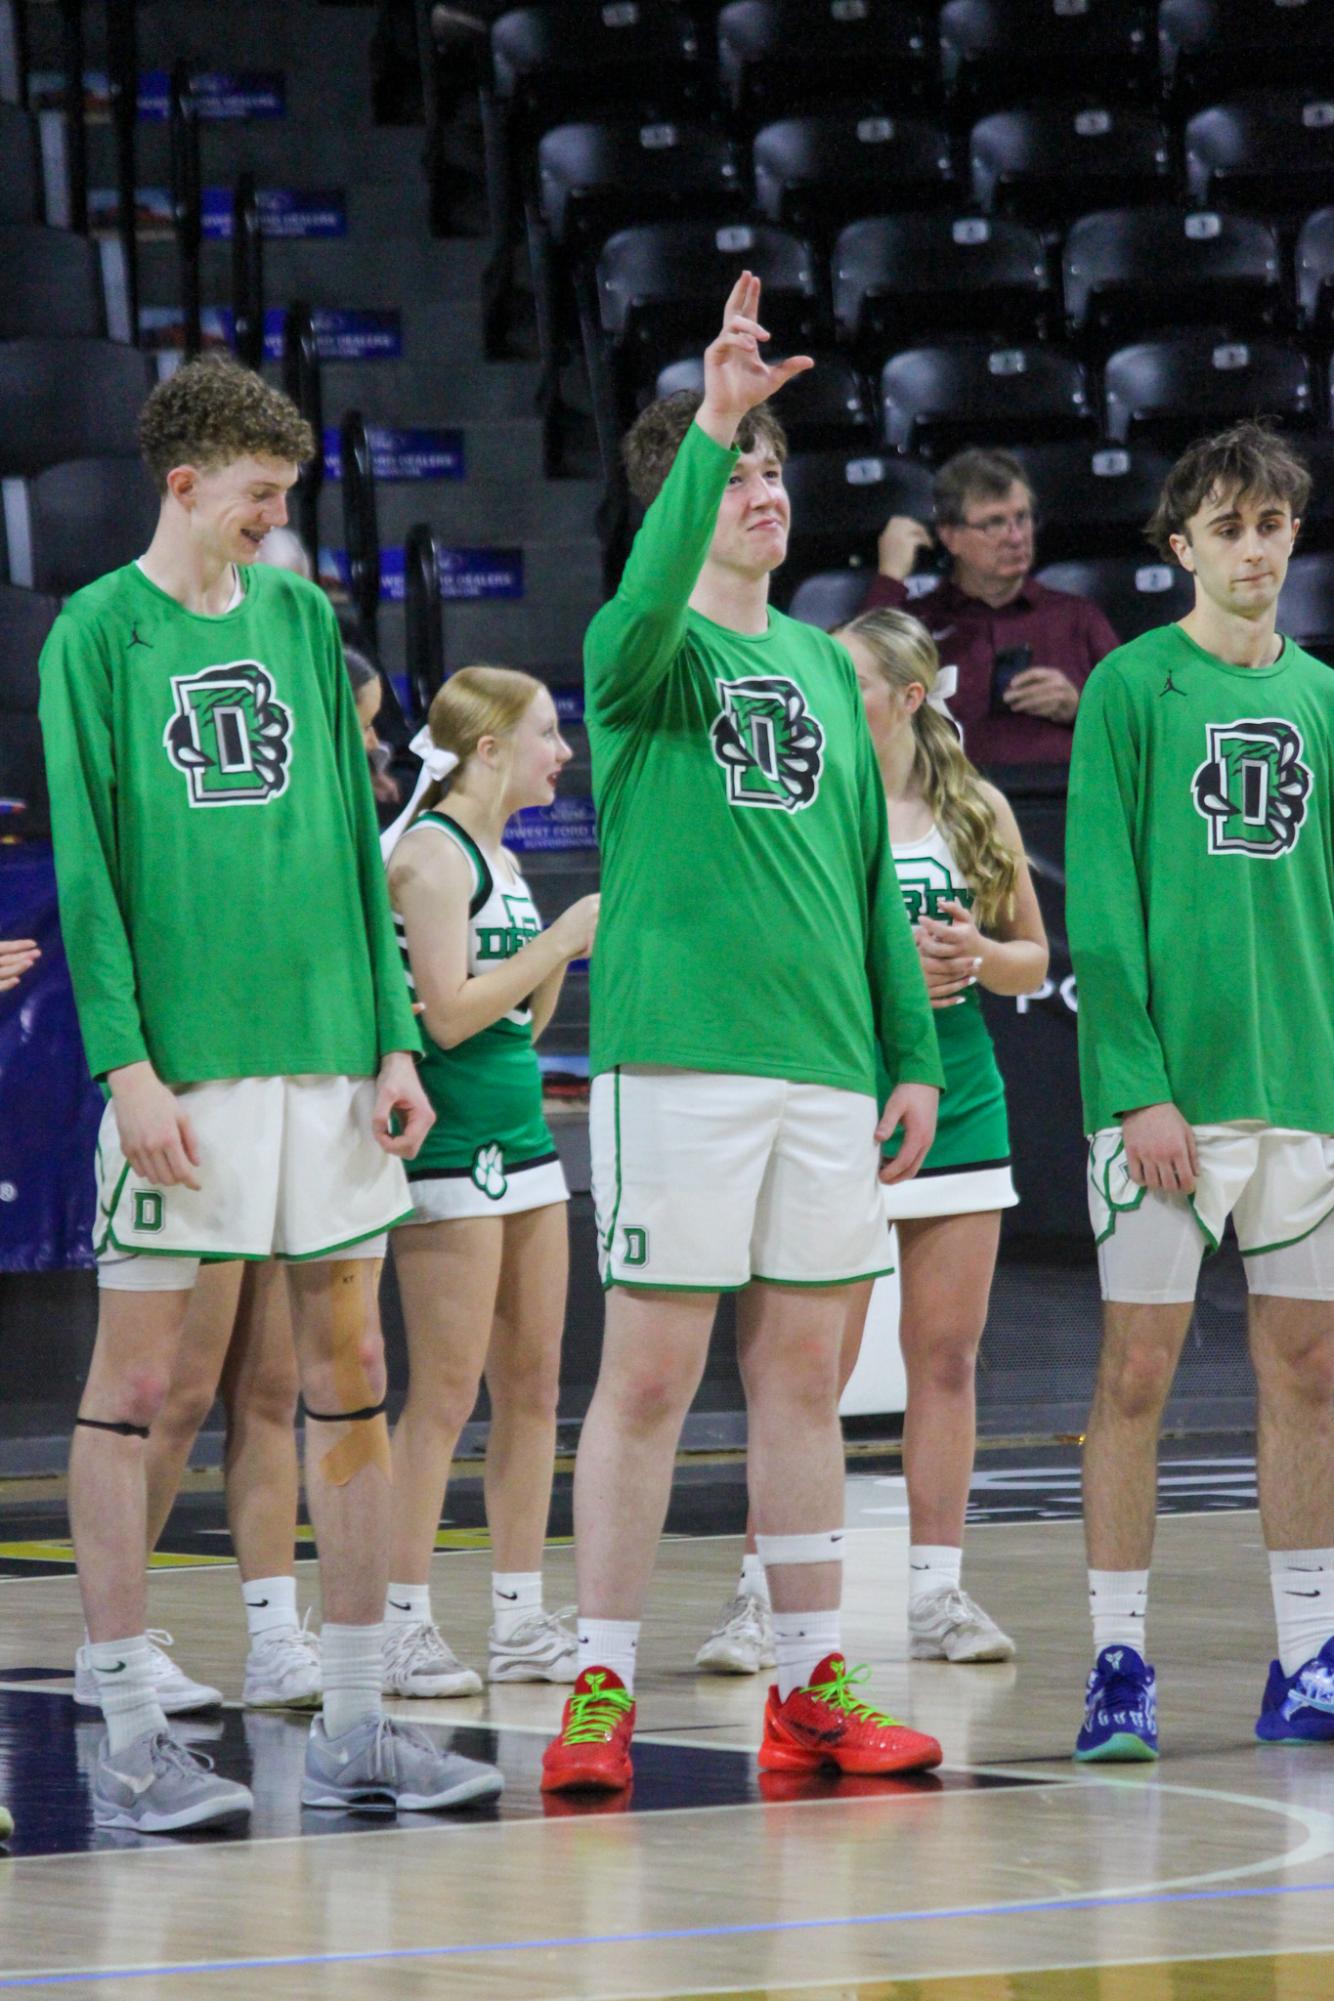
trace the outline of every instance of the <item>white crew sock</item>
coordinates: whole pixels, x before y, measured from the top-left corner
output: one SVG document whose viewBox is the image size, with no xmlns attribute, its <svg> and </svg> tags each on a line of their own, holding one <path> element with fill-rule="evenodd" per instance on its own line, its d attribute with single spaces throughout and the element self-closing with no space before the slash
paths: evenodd
<svg viewBox="0 0 1334 2001">
<path fill-rule="evenodd" d="M 775 1612 L 773 1616 L 776 1662 L 776 1677 L 780 1700 L 785 1700 L 793 1691 L 808 1684 L 815 1668 L 827 1655 L 841 1650 L 841 1615 L 838 1608 L 827 1610 L 796 1612 Z"/>
<path fill-rule="evenodd" d="M 244 1581 L 242 1586 L 249 1636 L 252 1642 L 263 1633 L 283 1628 L 296 1628 L 298 1624 L 296 1601 L 296 1580 L 292 1574 Z"/>
<path fill-rule="evenodd" d="M 580 1616 L 577 1625 L 580 1673 L 591 1667 L 607 1667 L 617 1674 L 628 1691 L 633 1693 L 637 1648 L 641 1622 L 585 1619 Z"/>
<path fill-rule="evenodd" d="M 502 1643 L 508 1640 L 515 1630 L 543 1606 L 542 1575 L 540 1571 L 528 1573 L 492 1573 L 491 1588 L 492 1630 L 497 1641 Z"/>
<path fill-rule="evenodd" d="M 430 1584 L 410 1585 L 390 1583 L 386 1591 L 385 1622 L 389 1625 L 414 1624 L 433 1624 Z"/>
<path fill-rule="evenodd" d="M 340 1737 L 366 1718 L 377 1718 L 382 1714 L 383 1624 L 361 1625 L 332 1624 L 325 1620 L 321 1632 L 321 1647 L 324 1726 L 329 1738 Z"/>
<path fill-rule="evenodd" d="M 1102 1571 L 1090 1569 L 1088 1573 L 1089 1603 L 1093 1629 L 1095 1655 L 1110 1646 L 1130 1646 L 1146 1661 L 1146 1624 L 1149 1570 Z"/>
<path fill-rule="evenodd" d="M 909 1545 L 908 1594 L 910 1607 L 923 1598 L 945 1589 L 957 1589 L 960 1584 L 962 1552 L 960 1547 L 948 1545 Z"/>
<path fill-rule="evenodd" d="M 1279 1659 L 1285 1676 L 1290 1676 L 1319 1653 L 1334 1634 L 1334 1549 L 1269 1551 L 1269 1569 L 1277 1630 Z"/>
<path fill-rule="evenodd" d="M 146 1731 L 167 1729 L 166 1719 L 155 1692 L 150 1644 L 145 1633 L 128 1639 L 102 1643 L 88 1642 L 89 1661 L 97 1683 L 98 1695 L 106 1726 L 109 1752 L 114 1755 Z"/>
<path fill-rule="evenodd" d="M 741 1593 L 753 1597 L 765 1605 L 770 1605 L 769 1585 L 763 1562 L 757 1552 L 745 1554 L 742 1561 L 740 1584 Z"/>
</svg>

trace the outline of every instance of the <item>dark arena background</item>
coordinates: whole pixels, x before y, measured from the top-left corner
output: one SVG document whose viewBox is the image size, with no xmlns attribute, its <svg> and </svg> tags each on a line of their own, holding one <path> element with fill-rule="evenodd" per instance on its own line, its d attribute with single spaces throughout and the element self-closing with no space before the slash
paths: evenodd
<svg viewBox="0 0 1334 2001">
<path fill-rule="evenodd" d="M 872 2001 L 1313 2001 L 1334 1991 L 1334 1771 L 1328 1747 L 1257 1747 L 1250 1734 L 1270 1638 L 1241 1261 L 1230 1237 L 1207 1265 L 1162 1444 L 1153 1613 L 1167 1755 L 1159 1766 L 1073 1765 L 1088 1647 L 1078 1468 L 1100 1331 L 1076 1065 L 1077 995 L 1064 928 L 1066 760 L 981 761 L 1016 807 L 1052 945 L 1050 976 L 1029 999 L 984 1001 L 1008 1091 L 1016 1183 L 981 1353 L 967 1579 L 1019 1645 L 1016 1662 L 966 1667 L 907 1660 L 902 1388 L 889 1283 L 845 1411 L 848 1481 L 847 1645 L 891 1708 L 941 1737 L 944 1765 L 919 1778 L 770 1785 L 754 1768 L 767 1678 L 698 1676 L 693 1653 L 734 1586 L 746 1516 L 745 1423 L 731 1304 L 724 1302 L 684 1438 L 643 1640 L 635 1787 L 613 1804 L 538 1790 L 538 1762 L 564 1696 L 541 1684 L 395 1707 L 505 1772 L 504 1796 L 471 1812 L 370 1822 L 298 1806 L 307 1718 L 241 1706 L 244 1630 L 222 1497 L 222 1412 L 210 1414 L 150 1572 L 150 1619 L 225 1697 L 182 1733 L 256 1794 L 248 1830 L 181 1838 L 97 1831 L 88 1788 L 101 1722 L 72 1689 L 82 1628 L 64 1491 L 69 1435 L 96 1328 L 91 1155 L 103 1101 L 85 1066 L 58 920 L 36 659 L 65 597 L 146 549 L 158 510 L 135 440 L 143 397 L 185 357 L 226 347 L 293 396 L 321 442 L 291 501 L 291 522 L 353 643 L 383 672 L 383 772 L 406 800 L 418 767 L 407 746 L 444 677 L 478 660 L 521 667 L 550 686 L 573 755 L 554 806 L 525 810 L 508 837 L 546 914 L 597 888 L 599 869 L 581 670 L 584 628 L 617 581 L 639 519 L 619 458 L 620 435 L 654 394 L 691 385 L 739 269 L 758 273 L 775 353 L 810 352 L 818 366 L 780 394 L 794 526 L 773 602 L 826 629 L 862 608 L 891 516 L 931 519 L 933 471 L 966 444 L 1013 449 L 1036 498 L 1036 580 L 1094 603 L 1122 642 L 1184 614 L 1191 587 L 1142 536 L 1165 470 L 1190 439 L 1252 415 L 1276 423 L 1311 465 L 1315 490 L 1280 604 L 1279 630 L 1334 663 L 1334 3 L 1318 0 L 562 0 L 518 8 L 405 0 L 0 0 L 0 939 L 36 939 L 42 958 L 0 1002 L 0 1797 L 16 1826 L 0 1857 L 0 1989 L 112 1997 L 504 1996 L 519 2001 L 733 1995 Z M 571 1264 L 546 1599 L 573 1598 L 571 1463 L 599 1365 L 603 1310 L 588 1162 L 588 963 L 576 961 L 540 1050 L 548 1113 L 571 1190 Z M 462 1660 L 486 1654 L 489 1558 L 480 1470 L 489 1414 L 485 1391 L 464 1432 L 431 1574 L 438 1617 Z M 394 1418 L 408 1371 L 392 1255 L 381 1292 Z M 934 548 L 905 581 L 917 609 L 946 583 Z M 319 1600 L 306 1517 L 296 1547 L 301 1609 Z"/>
</svg>

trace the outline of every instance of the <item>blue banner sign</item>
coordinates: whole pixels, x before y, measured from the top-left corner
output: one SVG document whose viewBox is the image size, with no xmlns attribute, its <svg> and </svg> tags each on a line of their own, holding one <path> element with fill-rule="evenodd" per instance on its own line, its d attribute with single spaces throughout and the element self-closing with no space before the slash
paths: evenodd
<svg viewBox="0 0 1334 2001">
<path fill-rule="evenodd" d="M 316 239 L 341 238 L 347 235 L 346 195 L 343 189 L 302 190 L 288 189 L 258 189 L 257 193 L 262 235 L 267 239 Z M 172 235 L 174 222 L 171 194 L 165 186 L 136 189 L 135 232 L 144 237 Z M 212 187 L 202 190 L 201 217 L 203 238 L 210 241 L 230 241 L 233 227 L 233 190 L 225 187 Z M 88 190 L 90 225 L 95 232 L 111 232 L 119 228 L 119 196 L 114 187 Z"/>
<path fill-rule="evenodd" d="M 570 685 L 552 687 L 550 691 L 555 705 L 559 722 L 563 724 L 582 725 L 584 718 L 584 691 L 582 685 Z"/>
<path fill-rule="evenodd" d="M 347 236 L 346 192 L 341 188 L 311 190 L 262 187 L 256 191 L 262 237 L 269 239 L 333 239 Z M 202 190 L 202 231 L 206 240 L 230 241 L 233 231 L 233 190 L 225 187 L 212 187 Z"/>
<path fill-rule="evenodd" d="M 458 429 L 403 428 L 368 426 L 368 433 L 375 479 L 394 483 L 457 480 L 467 477 L 463 433 Z M 333 481 L 342 480 L 340 429 L 330 426 L 324 432 L 324 476 Z"/>
<path fill-rule="evenodd" d="M 440 580 L 442 597 L 452 600 L 485 599 L 521 599 L 524 594 L 524 557 L 522 548 L 450 548 L 440 550 Z"/>
<path fill-rule="evenodd" d="M 285 76 L 279 71 L 261 71 L 238 73 L 214 72 L 194 75 L 193 92 L 199 117 L 213 122 L 280 118 L 286 115 Z M 170 76 L 164 69 L 141 73 L 138 81 L 137 114 L 141 121 L 164 122 L 169 118 Z M 64 72 L 43 70 L 29 73 L 29 103 L 37 111 L 64 108 Z M 84 71 L 84 110 L 89 120 L 106 120 L 111 114 L 111 93 L 108 73 L 96 70 Z"/>
<path fill-rule="evenodd" d="M 557 797 L 553 805 L 523 808 L 508 821 L 504 837 L 505 844 L 518 852 L 588 852 L 597 849 L 597 830 L 592 797 L 571 796 L 567 798 Z"/>
<path fill-rule="evenodd" d="M 402 355 L 401 314 L 395 309 L 340 310 L 316 309 L 312 314 L 319 357 L 326 362 L 394 358 Z M 184 318 L 180 306 L 140 308 L 141 346 L 154 351 L 184 347 Z M 234 339 L 234 315 L 229 307 L 205 307 L 201 314 L 201 335 L 204 348 L 230 347 Z M 264 358 L 275 362 L 282 359 L 284 308 L 278 307 L 265 311 Z"/>
</svg>

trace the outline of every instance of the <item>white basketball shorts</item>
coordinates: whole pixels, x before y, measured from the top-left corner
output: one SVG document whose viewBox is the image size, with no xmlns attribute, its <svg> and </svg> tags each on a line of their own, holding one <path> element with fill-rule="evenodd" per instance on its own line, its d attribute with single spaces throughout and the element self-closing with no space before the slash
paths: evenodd
<svg viewBox="0 0 1334 2001">
<path fill-rule="evenodd" d="M 869 1095 L 754 1076 L 636 1065 L 601 1074 L 593 1082 L 590 1113 L 592 1175 L 603 1285 L 710 1291 L 740 1289 L 753 1279 L 810 1286 L 848 1283 L 892 1269 L 889 1233 L 878 1179 L 877 1106 Z"/>
<path fill-rule="evenodd" d="M 1089 1152 L 1089 1209 L 1097 1245 L 1103 1299 L 1128 1303 L 1186 1303 L 1194 1299 L 1202 1257 L 1219 1245 L 1227 1218 L 1231 1214 L 1251 1293 L 1303 1299 L 1334 1299 L 1334 1137 L 1242 1121 L 1193 1127 L 1200 1164 L 1197 1185 L 1191 1196 L 1145 1190 L 1130 1179 L 1120 1127 L 1095 1133 Z"/>
<path fill-rule="evenodd" d="M 94 1237 L 101 1286 L 129 1290 L 183 1289 L 193 1284 L 200 1258 L 305 1259 L 383 1255 L 383 1232 L 413 1212 L 403 1162 L 383 1152 L 371 1133 L 375 1080 L 332 1075 L 219 1080 L 181 1087 L 175 1094 L 191 1117 L 200 1155 L 198 1192 L 184 1186 L 158 1189 L 133 1173 L 121 1150 L 114 1106 L 108 1103 L 100 1128 L 97 1154 L 98 1208 Z"/>
</svg>

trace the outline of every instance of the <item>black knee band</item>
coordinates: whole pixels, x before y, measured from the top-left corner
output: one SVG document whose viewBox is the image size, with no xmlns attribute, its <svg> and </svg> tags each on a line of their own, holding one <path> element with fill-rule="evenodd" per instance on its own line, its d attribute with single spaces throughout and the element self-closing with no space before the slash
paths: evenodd
<svg viewBox="0 0 1334 2001">
<path fill-rule="evenodd" d="M 150 1427 L 137 1425 L 126 1421 L 111 1422 L 91 1419 L 78 1415 L 75 1420 L 75 1425 L 107 1432 L 122 1436 L 148 1439 Z"/>
<path fill-rule="evenodd" d="M 387 1399 L 352 1411 L 340 1413 L 323 1413 L 314 1411 L 302 1399 L 302 1409 L 305 1417 L 316 1421 L 333 1423 L 369 1420 L 384 1414 L 387 1407 Z"/>
</svg>

